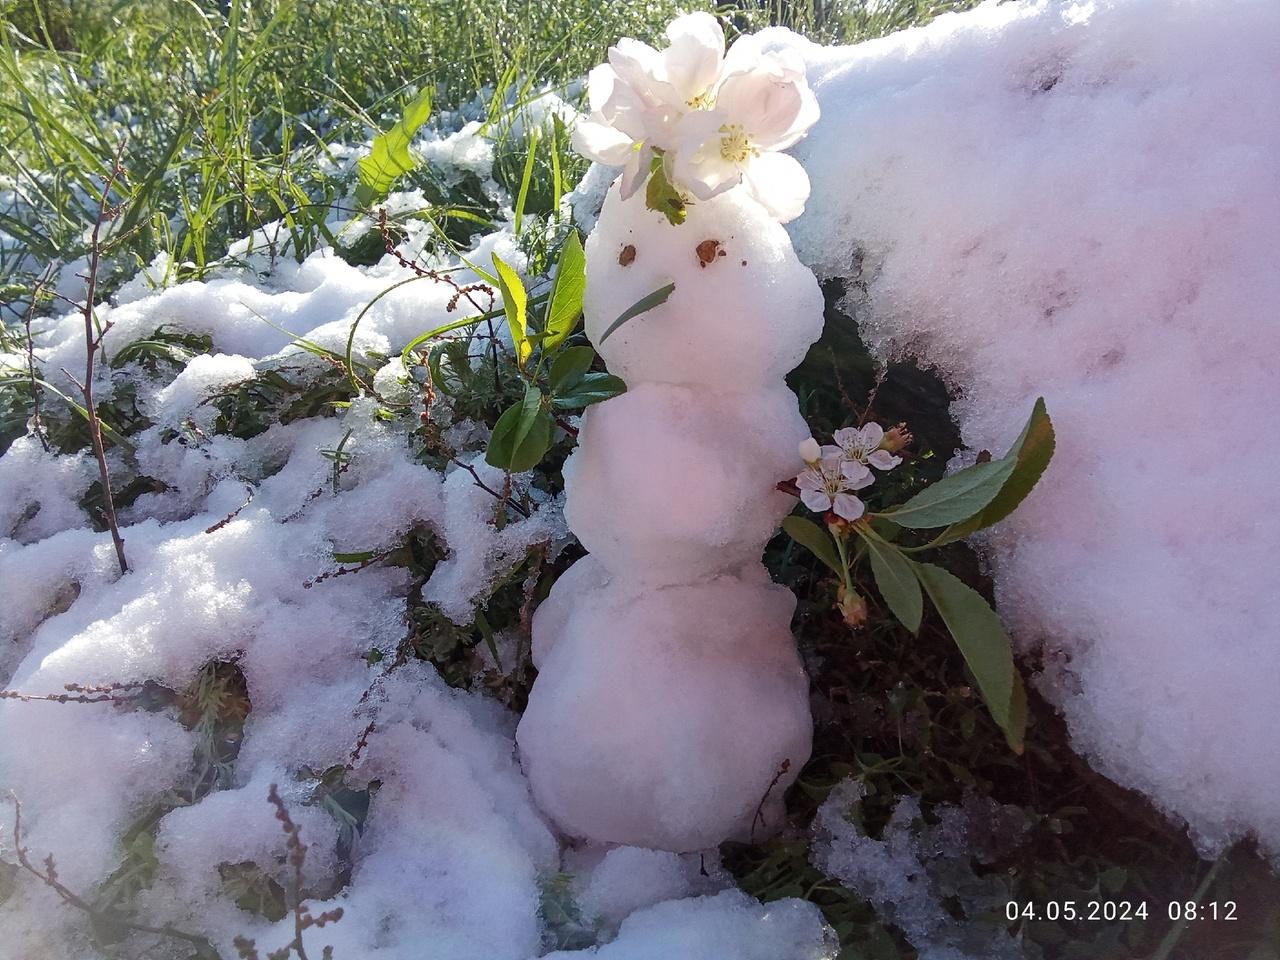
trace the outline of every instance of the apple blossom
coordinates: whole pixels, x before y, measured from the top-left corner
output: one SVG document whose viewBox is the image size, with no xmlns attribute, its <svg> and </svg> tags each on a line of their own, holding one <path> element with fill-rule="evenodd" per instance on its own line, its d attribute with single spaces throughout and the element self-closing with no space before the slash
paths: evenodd
<svg viewBox="0 0 1280 960">
<path fill-rule="evenodd" d="M 634 39 L 624 39 L 609 49 L 608 61 L 589 74 L 589 117 L 578 124 L 573 135 L 574 149 L 593 160 L 624 168 L 620 190 L 624 200 L 636 192 L 647 177 L 655 157 L 663 157 L 662 174 L 681 197 L 707 200 L 741 183 L 778 221 L 785 222 L 801 214 L 810 189 L 807 174 L 796 160 L 778 152 L 794 144 L 818 118 L 818 105 L 806 82 L 803 62 L 795 51 L 759 53 L 735 44 L 726 56 L 724 34 L 717 20 L 705 12 L 679 17 L 667 27 L 668 46 L 662 52 Z"/>
<path fill-rule="evenodd" d="M 672 179 L 688 188 L 698 199 L 707 200 L 740 183 L 777 219 L 784 223 L 802 213 L 810 188 L 808 177 L 798 160 L 778 152 L 796 143 L 819 117 L 818 103 L 805 81 L 804 67 L 793 50 L 758 56 L 727 73 L 717 92 L 714 109 L 686 114 L 677 127 L 678 140 L 671 171 Z"/>
</svg>

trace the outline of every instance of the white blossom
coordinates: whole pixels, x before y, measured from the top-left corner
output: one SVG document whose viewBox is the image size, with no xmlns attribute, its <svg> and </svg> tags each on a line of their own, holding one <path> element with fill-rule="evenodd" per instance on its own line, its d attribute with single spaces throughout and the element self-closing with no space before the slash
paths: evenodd
<svg viewBox="0 0 1280 960">
<path fill-rule="evenodd" d="M 688 113 L 680 123 L 671 177 L 704 201 L 740 184 L 778 220 L 784 223 L 802 213 L 810 190 L 809 178 L 797 160 L 779 152 L 797 142 L 819 117 L 819 107 L 805 80 L 803 64 L 794 50 L 756 56 L 728 71 L 717 92 L 714 109 Z"/>
<path fill-rule="evenodd" d="M 800 497 L 805 506 L 817 512 L 834 511 L 838 516 L 850 521 L 858 519 L 865 511 L 865 504 L 851 493 L 872 483 L 872 475 L 865 465 L 841 458 L 838 454 L 824 456 L 815 466 L 811 466 L 798 475 L 795 482 L 800 491 Z"/>
<path fill-rule="evenodd" d="M 836 454 L 849 461 L 873 466 L 880 470 L 889 470 L 901 463 L 901 459 L 882 447 L 885 435 L 882 427 L 873 421 L 861 428 L 847 427 L 836 431 L 833 436 L 836 445 L 823 446 L 822 451 L 824 455 Z"/>
<path fill-rule="evenodd" d="M 589 74 L 589 117 L 579 122 L 572 137 L 575 150 L 594 160 L 623 168 L 621 191 L 624 200 L 636 192 L 647 176 L 654 156 L 663 156 L 665 177 L 685 196 L 707 200 L 740 184 L 778 220 L 785 222 L 802 213 L 810 188 L 807 174 L 796 160 L 779 152 L 794 144 L 818 118 L 818 105 L 806 82 L 803 62 L 796 52 L 757 53 L 737 45 L 726 54 L 723 30 L 711 14 L 697 13 L 676 18 L 667 28 L 668 47 L 661 51 L 633 39 L 625 39 L 609 49 L 608 61 Z"/>
</svg>

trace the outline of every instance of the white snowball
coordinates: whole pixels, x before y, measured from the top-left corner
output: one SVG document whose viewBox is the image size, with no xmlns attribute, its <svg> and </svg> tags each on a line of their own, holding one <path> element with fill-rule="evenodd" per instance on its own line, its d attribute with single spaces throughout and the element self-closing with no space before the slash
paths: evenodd
<svg viewBox="0 0 1280 960">
<path fill-rule="evenodd" d="M 659 384 L 639 384 L 625 394 L 589 408 L 583 420 L 578 447 L 565 467 L 567 524 L 582 543 L 612 573 L 655 583 L 677 583 L 758 559 L 782 518 L 794 507 L 795 498 L 774 489 L 778 481 L 794 477 L 801 468 L 796 445 L 810 434 L 793 394 L 782 385 L 752 393 L 717 393 Z"/>
<path fill-rule="evenodd" d="M 703 849 L 730 837 L 750 838 L 754 819 L 758 839 L 779 823 L 782 795 L 810 756 L 812 731 L 807 682 L 788 624 L 796 601 L 789 591 L 771 584 L 760 565 L 741 578 L 728 576 L 698 584 L 635 590 L 616 580 L 577 595 L 561 634 L 544 657 L 542 668 L 517 732 L 522 762 L 539 806 L 569 835 L 680 852 Z M 788 771 L 769 789 L 785 760 Z"/>
<path fill-rule="evenodd" d="M 692 385 L 725 392 L 742 392 L 776 384 L 802 360 L 810 344 L 820 336 L 823 324 L 823 297 L 813 274 L 797 260 L 785 230 L 741 190 L 734 189 L 712 200 L 690 204 L 687 220 L 677 227 L 644 206 L 643 191 L 624 202 L 612 187 L 595 230 L 587 242 L 587 283 L 584 302 L 586 332 L 604 358 L 610 371 L 632 386 L 647 381 Z M 642 298 L 673 281 L 676 288 L 665 303 L 630 320 L 601 342 L 610 324 Z"/>
</svg>

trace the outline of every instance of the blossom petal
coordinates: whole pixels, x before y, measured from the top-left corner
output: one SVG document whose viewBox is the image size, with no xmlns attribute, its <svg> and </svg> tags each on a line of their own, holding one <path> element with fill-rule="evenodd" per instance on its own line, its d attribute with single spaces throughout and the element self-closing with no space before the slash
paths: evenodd
<svg viewBox="0 0 1280 960">
<path fill-rule="evenodd" d="M 674 88 L 682 103 L 689 106 L 710 94 L 720 79 L 725 50 L 725 40 L 723 30 L 714 16 L 705 12 L 698 12 L 675 18 L 667 28 L 666 33 L 670 43 L 662 53 L 662 70 L 658 76 Z"/>
<path fill-rule="evenodd" d="M 903 461 L 900 457 L 890 454 L 887 450 L 877 449 L 872 452 L 868 457 L 868 463 L 880 470 L 888 470 L 894 468 Z"/>
<path fill-rule="evenodd" d="M 813 468 L 802 471 L 796 478 L 797 487 L 803 491 L 823 491 L 826 487 L 826 483 L 820 471 Z"/>
<path fill-rule="evenodd" d="M 580 120 L 574 127 L 571 137 L 571 143 L 574 150 L 585 157 L 610 166 L 620 166 L 628 162 L 635 149 L 635 143 L 631 138 L 613 127 L 589 118 Z"/>
<path fill-rule="evenodd" d="M 846 459 L 841 462 L 840 470 L 848 488 L 855 490 L 863 488 L 873 482 L 874 477 L 870 469 L 859 461 Z"/>
<path fill-rule="evenodd" d="M 724 123 L 724 115 L 718 109 L 709 111 L 693 111 L 683 117 L 677 126 L 676 133 L 678 144 L 674 152 L 672 174 L 675 180 L 687 187 L 697 199 L 708 200 L 740 183 L 743 175 L 738 167 L 725 159 L 722 153 L 722 138 L 720 130 Z"/>
<path fill-rule="evenodd" d="M 837 515 L 847 520 L 851 521 L 859 519 L 865 513 L 865 506 L 862 501 L 848 493 L 841 493 L 836 496 L 832 502 L 832 508 Z"/>
<path fill-rule="evenodd" d="M 810 192 L 810 182 L 807 174 L 798 161 L 788 155 L 768 151 L 753 159 L 743 171 L 743 180 L 750 194 L 776 219 L 783 224 L 802 214 Z"/>
<path fill-rule="evenodd" d="M 626 200 L 632 196 L 644 182 L 649 172 L 653 153 L 652 147 L 647 143 L 635 144 L 631 153 L 626 159 L 620 186 L 621 199 Z"/>
<path fill-rule="evenodd" d="M 805 506 L 816 512 L 825 512 L 831 509 L 833 504 L 832 498 L 826 492 L 801 489 L 801 499 Z M 846 497 L 847 495 L 841 493 L 838 497 Z"/>
</svg>

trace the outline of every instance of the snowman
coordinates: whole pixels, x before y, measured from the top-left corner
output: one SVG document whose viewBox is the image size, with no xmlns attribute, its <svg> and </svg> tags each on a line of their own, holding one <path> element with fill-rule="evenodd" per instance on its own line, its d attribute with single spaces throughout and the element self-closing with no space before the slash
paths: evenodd
<svg viewBox="0 0 1280 960">
<path fill-rule="evenodd" d="M 723 31 L 709 14 L 691 14 L 671 23 L 665 50 L 623 39 L 589 78 L 592 115 L 575 130 L 575 147 L 592 159 L 622 167 L 587 244 L 586 333 L 627 392 L 588 409 L 565 471 L 567 524 L 590 553 L 562 575 L 533 618 L 533 661 L 539 672 L 517 732 L 521 761 L 539 807 L 570 837 L 680 852 L 706 849 L 726 839 L 759 840 L 781 826 L 784 794 L 810 756 L 812 735 L 807 680 L 789 627 L 796 598 L 771 581 L 759 557 L 795 501 L 776 486 L 796 474 L 797 447 L 810 434 L 784 378 L 821 333 L 823 301 L 814 276 L 798 261 L 781 223 L 801 213 L 809 183 L 797 162 L 778 151 L 796 142 L 817 118 L 817 106 L 795 57 L 739 42 L 726 55 Z M 632 305 L 671 283 L 667 301 L 618 327 L 613 322 Z"/>
</svg>

